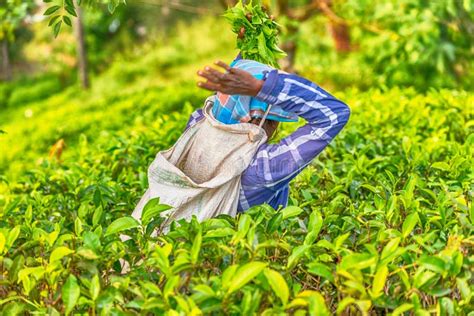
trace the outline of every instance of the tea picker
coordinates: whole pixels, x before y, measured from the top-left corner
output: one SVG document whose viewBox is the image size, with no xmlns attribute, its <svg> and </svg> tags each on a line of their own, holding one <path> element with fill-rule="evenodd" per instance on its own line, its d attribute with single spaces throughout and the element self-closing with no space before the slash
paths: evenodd
<svg viewBox="0 0 474 316">
<path fill-rule="evenodd" d="M 206 100 L 202 109 L 196 110 L 191 116 L 184 132 L 172 148 L 158 153 L 148 169 L 148 188 L 133 212 L 132 216 L 140 220 L 145 205 L 153 198 L 160 198 L 160 203 L 170 205 L 171 209 L 160 214 L 165 219 L 155 234 L 168 231 L 170 222 L 182 219 L 189 220 L 194 216 L 201 221 L 223 214 L 234 216 L 252 206 L 265 203 L 277 209 L 288 204 L 289 182 L 307 166 L 330 142 L 340 131 L 348 120 L 350 112 L 348 106 L 311 81 L 296 75 L 281 71 L 269 65 L 276 65 L 281 53 L 277 46 L 277 25 L 260 6 L 240 2 L 226 12 L 225 17 L 231 22 L 233 31 L 237 34 L 242 26 L 246 25 L 245 39 L 237 39 L 237 45 L 241 52 L 230 66 L 223 62 L 215 62 L 218 69 L 207 67 L 197 72 L 205 81 L 199 82 L 197 86 L 217 93 Z M 279 123 L 297 122 L 300 118 L 307 123 L 274 145 L 268 142 Z"/>
</svg>

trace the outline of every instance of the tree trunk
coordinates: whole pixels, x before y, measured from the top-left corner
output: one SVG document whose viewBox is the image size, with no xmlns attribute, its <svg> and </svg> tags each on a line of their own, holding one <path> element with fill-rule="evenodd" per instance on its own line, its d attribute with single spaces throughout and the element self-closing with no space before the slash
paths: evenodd
<svg viewBox="0 0 474 316">
<path fill-rule="evenodd" d="M 335 46 L 337 52 L 349 52 L 351 49 L 350 36 L 349 27 L 345 24 L 330 21 L 329 24 L 330 30 Z"/>
<path fill-rule="evenodd" d="M 296 72 L 294 66 L 296 54 L 297 46 L 295 40 L 289 40 L 282 44 L 282 48 L 287 54 L 287 56 L 282 60 L 281 61 L 281 65 L 283 70 L 290 73 L 294 73 Z"/>
<path fill-rule="evenodd" d="M 77 45 L 78 73 L 81 84 L 84 89 L 88 89 L 90 85 L 88 71 L 87 53 L 87 49 L 84 36 L 84 30 L 82 13 L 82 9 L 78 6 L 76 6 L 77 18 L 75 19 L 76 35 Z"/>
<path fill-rule="evenodd" d="M 10 81 L 12 78 L 12 68 L 10 59 L 9 54 L 8 41 L 9 40 L 5 39 L 2 42 L 2 65 L 3 79 L 6 81 Z"/>
<path fill-rule="evenodd" d="M 345 21 L 335 14 L 332 10 L 332 0 L 319 0 L 319 7 L 322 13 L 328 17 L 329 21 L 329 29 L 333 39 L 335 46 L 337 52 L 349 52 L 351 49 L 350 32 L 349 27 Z"/>
<path fill-rule="evenodd" d="M 296 55 L 297 48 L 298 32 L 298 28 L 291 24 L 287 26 L 287 33 L 286 35 L 287 39 L 282 45 L 282 49 L 288 54 L 281 62 L 282 69 L 287 72 L 294 73 L 296 72 L 294 67 Z"/>
</svg>

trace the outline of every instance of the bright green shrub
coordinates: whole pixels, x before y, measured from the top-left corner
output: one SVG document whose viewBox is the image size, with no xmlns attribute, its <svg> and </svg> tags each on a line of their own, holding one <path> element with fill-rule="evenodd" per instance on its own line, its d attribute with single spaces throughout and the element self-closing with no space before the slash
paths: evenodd
<svg viewBox="0 0 474 316">
<path fill-rule="evenodd" d="M 138 100 L 131 95 L 114 100 L 114 112 L 123 105 L 134 104 L 139 110 L 115 115 L 113 120 L 126 122 L 126 127 L 112 124 L 99 135 L 81 136 L 61 166 L 47 160 L 24 175 L 20 181 L 5 184 L 0 199 L 0 252 L 3 257 L 2 312 L 16 310 L 45 312 L 119 313 L 186 314 L 276 314 L 308 311 L 312 314 L 347 313 L 413 313 L 465 314 L 472 310 L 473 218 L 472 209 L 472 109 L 464 105 L 473 103 L 473 94 L 453 91 L 435 91 L 419 96 L 414 90 L 395 90 L 349 91 L 342 97 L 352 108 L 351 120 L 345 130 L 325 152 L 293 182 L 289 208 L 277 211 L 265 206 L 257 206 L 234 219 L 225 216 L 199 223 L 195 221 L 173 226 L 169 233 L 155 238 L 149 235 L 162 220 L 157 216 L 161 207 L 158 202 L 149 206 L 143 226 L 128 216 L 146 187 L 146 170 L 157 151 L 169 147 L 179 136 L 192 109 L 189 103 L 182 108 L 172 105 L 172 111 L 127 100 Z M 166 89 L 156 92 L 156 100 L 179 100 L 179 95 Z M 127 260 L 132 267 L 128 274 L 120 274 L 119 258 Z M 133 238 L 123 243 L 119 238 L 120 232 Z"/>
<path fill-rule="evenodd" d="M 12 88 L 12 85 L 8 83 L 0 83 L 0 109 L 1 109 L 6 107 L 8 103 L 8 98 L 9 100 L 11 92 Z"/>
<path fill-rule="evenodd" d="M 62 88 L 60 81 L 57 77 L 46 77 L 44 78 L 39 78 L 33 81 L 34 80 L 22 81 L 25 83 L 23 85 L 21 80 L 11 91 L 8 101 L 8 105 L 11 107 L 22 106 L 28 103 L 41 100 L 46 98 L 60 91 Z"/>
<path fill-rule="evenodd" d="M 72 87 L 45 99 L 27 103 L 21 108 L 8 108 L 0 114 L 0 128 L 8 133 L 0 135 L 0 314 L 166 314 L 170 315 L 225 314 L 237 315 L 266 314 L 412 314 L 465 315 L 473 310 L 473 241 L 474 216 L 472 203 L 473 119 L 474 94 L 455 90 L 433 90 L 420 94 L 411 89 L 369 90 L 349 90 L 337 95 L 351 106 L 352 114 L 349 123 L 329 147 L 291 183 L 290 207 L 276 211 L 264 205 L 255 207 L 233 219 L 225 216 L 207 221 L 175 224 L 167 234 L 150 238 L 151 231 L 162 221 L 158 215 L 163 208 L 157 201 L 149 206 L 142 226 L 129 216 L 147 186 L 147 168 L 158 151 L 170 147 L 180 135 L 192 110 L 201 105 L 208 93 L 196 88 L 193 76 L 197 68 L 219 56 L 228 61 L 235 55 L 226 48 L 224 37 L 194 44 L 202 29 L 216 35 L 218 26 L 211 23 L 202 28 L 192 28 L 171 41 L 174 48 L 138 51 L 138 57 L 118 61 L 113 69 L 93 79 L 93 88 L 87 92 Z M 62 137 L 67 145 L 60 163 L 47 158 L 50 147 Z M 121 275 L 120 261 L 122 257 L 130 263 L 131 271 Z M 315 67 L 306 67 L 304 74 L 318 82 Z M 130 71 L 130 81 L 120 79 L 120 66 Z M 281 132 L 282 137 L 296 127 L 288 123 Z M 118 234 L 128 234 L 132 239 L 122 243 Z M 191 54 L 174 54 L 178 47 Z"/>
</svg>

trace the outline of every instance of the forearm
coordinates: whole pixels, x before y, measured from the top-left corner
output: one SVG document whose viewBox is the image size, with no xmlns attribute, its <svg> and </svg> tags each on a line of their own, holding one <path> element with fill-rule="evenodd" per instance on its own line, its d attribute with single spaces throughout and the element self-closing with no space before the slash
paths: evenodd
<svg viewBox="0 0 474 316">
<path fill-rule="evenodd" d="M 282 73 L 275 70 L 269 74 L 262 88 L 256 98 L 266 103 L 278 106 L 287 111 L 295 114 L 305 119 L 311 128 L 311 133 L 317 137 L 329 141 L 335 137 L 347 122 L 350 115 L 350 109 L 346 104 L 312 82 L 296 75 Z"/>
<path fill-rule="evenodd" d="M 306 120 L 307 124 L 301 127 L 296 131 L 276 144 L 266 144 L 260 147 L 256 157 L 242 178 L 242 183 L 247 186 L 258 186 L 262 185 L 273 186 L 277 189 L 285 185 L 293 178 L 319 154 L 341 130 L 349 119 L 350 111 L 347 105 L 334 97 L 324 90 L 307 80 L 294 75 L 282 74 L 276 74 L 271 72 L 257 98 L 264 102 L 279 106 L 285 110 L 295 113 Z"/>
</svg>

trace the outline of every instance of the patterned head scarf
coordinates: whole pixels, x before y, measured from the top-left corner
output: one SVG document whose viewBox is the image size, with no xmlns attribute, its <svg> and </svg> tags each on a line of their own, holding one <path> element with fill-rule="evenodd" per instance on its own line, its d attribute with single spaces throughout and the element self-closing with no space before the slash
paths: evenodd
<svg viewBox="0 0 474 316">
<path fill-rule="evenodd" d="M 254 97 L 242 95 L 228 95 L 218 92 L 215 99 L 212 111 L 215 118 L 222 123 L 227 124 L 245 123 L 254 118 L 262 118 L 268 106 L 268 104 L 258 100 Z M 229 66 L 244 70 L 250 73 L 256 78 L 262 80 L 267 72 L 274 70 L 271 67 L 255 61 L 249 60 L 241 59 L 234 62 Z M 296 115 L 283 110 L 280 106 L 272 106 L 268 114 L 267 119 L 283 122 L 296 122 L 298 119 Z"/>
</svg>

